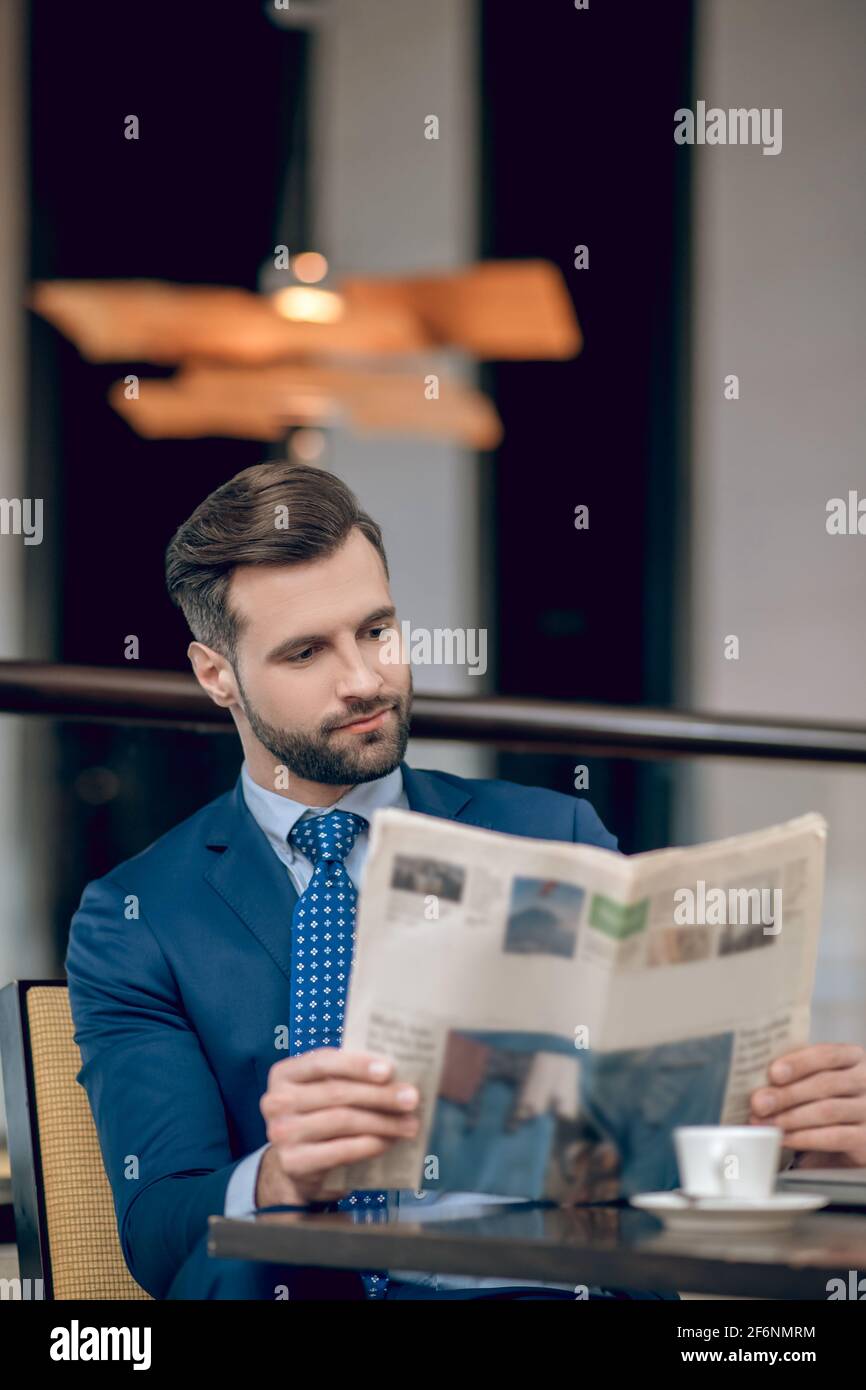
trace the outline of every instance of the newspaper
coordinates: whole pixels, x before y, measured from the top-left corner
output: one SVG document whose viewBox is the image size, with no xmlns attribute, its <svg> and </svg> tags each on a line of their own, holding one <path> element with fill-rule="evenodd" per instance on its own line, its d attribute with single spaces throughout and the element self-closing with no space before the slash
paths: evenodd
<svg viewBox="0 0 866 1390">
<path fill-rule="evenodd" d="M 605 1200 L 678 1185 L 671 1130 L 681 1124 L 747 1123 L 750 1092 L 766 1082 L 769 1062 L 809 1041 L 810 1007 L 822 906 L 826 827 L 823 817 L 811 813 L 779 826 L 703 845 L 626 856 L 600 848 L 525 838 L 412 812 L 389 809 L 374 814 L 369 855 L 360 889 L 356 949 L 344 1024 L 343 1047 L 387 1054 L 395 1060 L 397 1076 L 420 1088 L 418 1139 L 398 1139 L 382 1156 L 341 1168 L 340 1180 L 354 1189 L 482 1192 L 567 1203 Z"/>
</svg>

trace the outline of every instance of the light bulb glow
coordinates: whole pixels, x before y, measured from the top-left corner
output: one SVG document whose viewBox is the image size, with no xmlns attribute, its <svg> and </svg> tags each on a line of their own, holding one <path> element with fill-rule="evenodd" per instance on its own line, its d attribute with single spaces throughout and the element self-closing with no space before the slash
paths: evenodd
<svg viewBox="0 0 866 1390">
<path fill-rule="evenodd" d="M 290 453 L 293 458 L 306 463 L 314 463 L 324 454 L 326 442 L 325 434 L 321 430 L 310 428 L 302 428 L 294 430 L 290 442 Z"/>
<path fill-rule="evenodd" d="M 322 323 L 334 323 L 342 317 L 345 310 L 345 302 L 339 294 L 318 288 L 305 286 L 292 286 L 277 291 L 273 297 L 274 305 L 278 313 L 287 319 L 297 322 Z"/>
<path fill-rule="evenodd" d="M 328 262 L 324 255 L 317 252 L 303 252 L 294 257 L 292 261 L 292 269 L 296 278 L 305 284 L 314 284 L 324 279 L 328 272 Z"/>
</svg>

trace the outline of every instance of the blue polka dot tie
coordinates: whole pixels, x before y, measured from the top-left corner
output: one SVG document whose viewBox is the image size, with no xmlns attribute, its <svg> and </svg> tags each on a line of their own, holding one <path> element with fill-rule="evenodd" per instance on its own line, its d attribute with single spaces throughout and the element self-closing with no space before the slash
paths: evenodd
<svg viewBox="0 0 866 1390">
<path fill-rule="evenodd" d="M 351 812 L 334 811 L 298 820 L 287 837 L 291 845 L 311 861 L 314 869 L 309 885 L 297 901 L 292 918 L 291 981 L 292 1012 L 291 1055 L 323 1047 L 341 1046 L 345 1003 L 354 950 L 357 892 L 343 862 L 351 851 L 359 834 L 368 827 L 368 820 Z M 378 1191 L 352 1192 L 338 1202 L 339 1209 L 355 1211 L 365 1221 L 387 1220 L 387 1193 Z M 383 1299 L 389 1282 L 385 1271 L 361 1271 L 361 1275 L 368 1299 Z"/>
</svg>

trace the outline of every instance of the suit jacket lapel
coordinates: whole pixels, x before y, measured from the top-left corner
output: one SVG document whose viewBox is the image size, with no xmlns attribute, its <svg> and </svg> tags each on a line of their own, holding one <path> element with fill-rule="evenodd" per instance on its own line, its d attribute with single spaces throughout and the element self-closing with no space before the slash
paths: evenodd
<svg viewBox="0 0 866 1390">
<path fill-rule="evenodd" d="M 437 778 L 428 771 L 412 769 L 405 762 L 401 762 L 404 788 L 412 811 L 452 820 L 460 819 L 464 823 L 472 824 L 485 828 L 493 828 L 490 822 L 477 819 L 471 814 L 472 794 L 443 779 Z M 465 814 L 461 814 L 467 806 L 471 808 Z"/>
<path fill-rule="evenodd" d="M 205 873 L 205 879 L 242 920 L 287 978 L 291 979 L 291 918 L 298 897 L 284 864 L 280 862 L 246 805 L 239 778 L 227 802 L 208 835 L 206 844 L 214 854 L 214 862 Z"/>
</svg>

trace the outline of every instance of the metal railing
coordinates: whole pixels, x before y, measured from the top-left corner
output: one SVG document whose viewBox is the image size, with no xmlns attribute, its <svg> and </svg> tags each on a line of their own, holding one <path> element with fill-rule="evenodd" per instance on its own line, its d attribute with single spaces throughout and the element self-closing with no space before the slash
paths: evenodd
<svg viewBox="0 0 866 1390">
<path fill-rule="evenodd" d="M 506 749 L 567 754 L 582 752 L 654 759 L 706 756 L 866 764 L 866 728 L 631 707 L 559 702 L 536 699 L 493 696 L 467 697 L 415 693 L 411 736 L 494 745 Z M 232 718 L 209 700 L 191 674 L 129 669 L 8 661 L 0 663 L 0 713 L 33 714 L 65 719 L 157 725 L 216 732 L 234 732 Z"/>
</svg>

